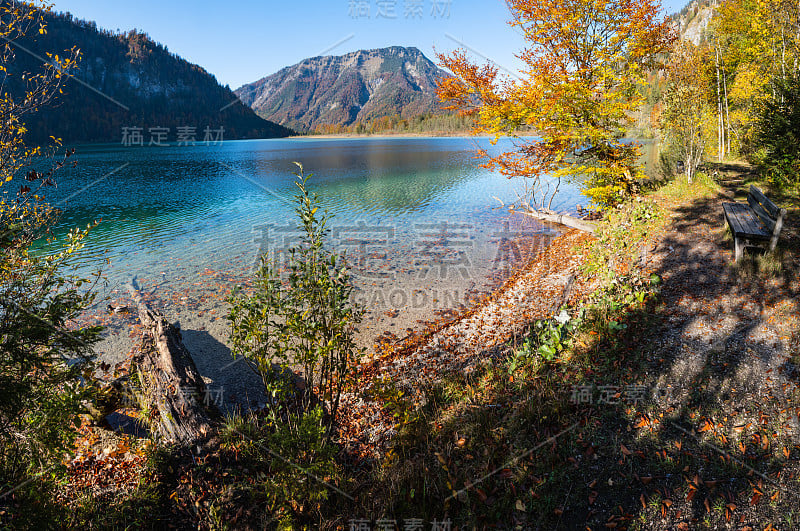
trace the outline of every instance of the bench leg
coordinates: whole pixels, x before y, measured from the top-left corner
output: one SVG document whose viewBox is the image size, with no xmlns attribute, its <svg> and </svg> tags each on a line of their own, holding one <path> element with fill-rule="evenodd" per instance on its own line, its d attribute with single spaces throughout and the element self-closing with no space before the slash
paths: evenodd
<svg viewBox="0 0 800 531">
<path fill-rule="evenodd" d="M 734 236 L 734 261 L 737 263 L 743 254 L 743 244 L 738 237 Z"/>
</svg>

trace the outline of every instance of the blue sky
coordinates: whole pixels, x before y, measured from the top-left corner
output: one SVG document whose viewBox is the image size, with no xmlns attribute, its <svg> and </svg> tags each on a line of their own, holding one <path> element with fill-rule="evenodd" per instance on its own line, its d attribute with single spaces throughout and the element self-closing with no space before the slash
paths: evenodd
<svg viewBox="0 0 800 531">
<path fill-rule="evenodd" d="M 489 58 L 506 69 L 517 70 L 521 64 L 513 55 L 523 47 L 523 38 L 508 26 L 509 12 L 504 0 L 239 0 L 226 2 L 202 0 L 55 0 L 55 11 L 67 11 L 79 18 L 95 21 L 105 29 L 126 31 L 135 28 L 142 30 L 180 56 L 203 67 L 233 89 L 312 56 L 342 54 L 360 49 L 378 48 L 392 45 L 415 46 L 435 62 L 434 49 L 443 52 L 466 46 L 476 59 Z M 689 0 L 662 0 L 668 13 L 678 10 Z"/>
</svg>

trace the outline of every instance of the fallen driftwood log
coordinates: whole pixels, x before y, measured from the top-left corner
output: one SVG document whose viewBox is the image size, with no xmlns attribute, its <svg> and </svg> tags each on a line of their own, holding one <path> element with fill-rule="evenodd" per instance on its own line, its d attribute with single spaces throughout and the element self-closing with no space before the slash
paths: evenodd
<svg viewBox="0 0 800 531">
<path fill-rule="evenodd" d="M 551 213 L 530 209 L 526 210 L 521 210 L 517 211 L 540 220 L 559 224 L 594 234 L 596 227 L 595 223 L 563 214 Z"/>
<path fill-rule="evenodd" d="M 202 443 L 210 438 L 214 430 L 212 416 L 215 412 L 208 395 L 205 384 L 181 338 L 180 331 L 167 320 L 162 313 L 147 307 L 134 278 L 128 286 L 137 305 L 141 324 L 145 327 L 140 350 L 133 358 L 131 372 L 138 376 L 137 398 L 143 410 L 148 411 L 151 431 L 164 442 L 173 442 L 185 446 Z"/>
</svg>

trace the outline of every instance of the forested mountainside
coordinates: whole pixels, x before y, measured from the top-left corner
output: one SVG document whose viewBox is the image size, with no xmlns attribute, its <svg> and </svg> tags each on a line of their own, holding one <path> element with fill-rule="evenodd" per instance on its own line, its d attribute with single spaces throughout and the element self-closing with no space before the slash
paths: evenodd
<svg viewBox="0 0 800 531">
<path fill-rule="evenodd" d="M 714 15 L 714 10 L 718 2 L 715 0 L 692 0 L 683 7 L 681 11 L 672 15 L 679 33 L 682 39 L 697 45 L 704 39 L 709 23 Z"/>
<path fill-rule="evenodd" d="M 250 108 L 239 102 L 229 87 L 221 86 L 215 77 L 199 66 L 186 61 L 135 29 L 122 34 L 98 28 L 94 22 L 78 20 L 67 14 L 47 14 L 47 34 L 31 32 L 29 36 L 14 43 L 16 58 L 7 68 L 8 72 L 3 89 L 19 95 L 24 84 L 20 73 L 39 70 L 50 54 L 61 54 L 74 47 L 81 51 L 78 67 L 66 84 L 54 107 L 45 108 L 26 120 L 29 142 L 42 142 L 52 136 L 61 138 L 68 143 L 91 141 L 121 141 L 124 128 L 141 128 L 145 143 L 151 140 L 150 129 L 168 130 L 165 140 L 176 141 L 179 127 L 195 135 L 202 142 L 206 128 L 218 131 L 224 127 L 223 139 L 277 137 L 290 135 L 293 131 L 257 116 Z"/>
</svg>

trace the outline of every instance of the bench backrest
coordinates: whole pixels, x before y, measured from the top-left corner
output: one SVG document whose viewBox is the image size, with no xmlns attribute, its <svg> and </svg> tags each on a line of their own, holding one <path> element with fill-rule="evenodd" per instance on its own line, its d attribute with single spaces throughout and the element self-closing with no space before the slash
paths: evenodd
<svg viewBox="0 0 800 531">
<path fill-rule="evenodd" d="M 776 240 L 782 228 L 783 220 L 786 210 L 780 208 L 776 205 L 768 198 L 764 194 L 758 187 L 751 185 L 747 199 L 749 205 L 767 227 L 773 236 L 773 240 Z"/>
</svg>

